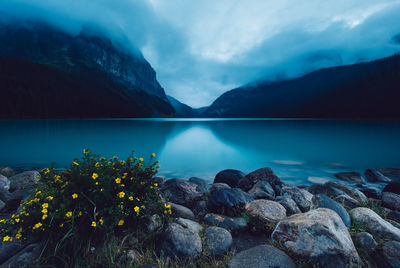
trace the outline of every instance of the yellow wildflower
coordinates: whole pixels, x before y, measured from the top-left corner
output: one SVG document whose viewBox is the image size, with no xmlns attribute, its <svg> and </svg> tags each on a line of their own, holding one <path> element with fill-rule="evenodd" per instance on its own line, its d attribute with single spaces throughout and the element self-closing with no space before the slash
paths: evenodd
<svg viewBox="0 0 400 268">
<path fill-rule="evenodd" d="M 99 219 L 100 224 L 104 224 L 102 223 L 104 222 L 102 218 Z"/>
<path fill-rule="evenodd" d="M 83 152 L 84 154 L 88 154 L 89 152 L 89 150 L 88 149 L 84 149 Z"/>
<path fill-rule="evenodd" d="M 78 217 L 82 216 L 82 212 L 81 211 L 78 213 Z"/>
<path fill-rule="evenodd" d="M 131 201 L 133 201 L 133 197 L 131 196 L 130 195 L 128 199 Z"/>
<path fill-rule="evenodd" d="M 22 237 L 21 233 L 17 233 L 15 236 L 16 239 L 20 239 Z"/>
<path fill-rule="evenodd" d="M 143 158 L 139 158 L 139 161 L 143 162 Z"/>
<path fill-rule="evenodd" d="M 157 169 L 160 169 L 162 167 L 159 165 L 158 164 Z"/>
<path fill-rule="evenodd" d="M 123 192 L 119 192 L 118 195 L 119 198 L 123 198 L 125 195 L 125 193 Z"/>
<path fill-rule="evenodd" d="M 16 218 L 15 221 L 16 222 L 18 223 L 20 220 L 19 218 Z"/>
<path fill-rule="evenodd" d="M 40 223 L 35 224 L 32 229 L 36 229 L 41 227 L 42 225 L 42 223 L 38 222 Z"/>
<path fill-rule="evenodd" d="M 117 184 L 121 183 L 121 179 L 120 178 L 116 178 L 115 181 Z"/>
<path fill-rule="evenodd" d="M 154 153 L 152 153 L 152 157 L 155 157 L 157 155 Z"/>
<path fill-rule="evenodd" d="M 104 189 L 102 188 L 100 189 L 101 193 Z"/>
<path fill-rule="evenodd" d="M 41 212 L 44 214 L 47 214 L 48 210 L 44 208 L 44 210 L 43 208 Z"/>
<path fill-rule="evenodd" d="M 98 163 L 97 161 L 95 164 L 95 167 L 99 167 L 100 165 L 99 161 Z"/>
<path fill-rule="evenodd" d="M 97 185 L 98 185 L 98 182 L 94 183 Z"/>
<path fill-rule="evenodd" d="M 140 209 L 138 206 L 135 206 L 134 209 L 135 212 L 138 213 L 139 213 Z"/>
<path fill-rule="evenodd" d="M 46 168 L 42 170 L 45 175 L 49 173 L 51 171 L 47 168 Z"/>
<path fill-rule="evenodd" d="M 119 220 L 118 225 L 118 226 L 122 226 L 124 224 L 124 220 L 123 219 Z"/>
<path fill-rule="evenodd" d="M 39 195 L 40 193 L 41 195 L 41 191 L 37 191 L 39 192 L 36 192 L 35 196 Z"/>
<path fill-rule="evenodd" d="M 78 166 L 80 164 L 74 161 L 73 163 L 72 161 L 72 164 Z"/>
<path fill-rule="evenodd" d="M 46 196 L 46 199 L 51 200 L 53 200 L 53 197 L 52 196 L 48 196 L 47 198 Z"/>
<path fill-rule="evenodd" d="M 45 208 L 43 209 L 48 208 L 48 203 L 43 203 L 42 206 L 42 208 Z"/>
<path fill-rule="evenodd" d="M 103 157 L 100 158 L 101 161 L 105 161 L 106 159 Z"/>
<path fill-rule="evenodd" d="M 42 216 L 42 220 L 45 220 L 48 216 L 49 215 L 45 214 Z"/>
<path fill-rule="evenodd" d="M 72 193 L 72 198 L 75 199 L 79 196 L 75 193 L 73 195 Z"/>
<path fill-rule="evenodd" d="M 58 226 L 61 228 L 64 226 L 64 223 L 63 223 Z"/>
<path fill-rule="evenodd" d="M 11 237 L 7 235 L 8 236 L 3 237 L 3 242 L 12 241 L 12 238 Z"/>
<path fill-rule="evenodd" d="M 66 214 L 67 219 L 68 218 L 72 217 L 72 212 L 70 211 L 69 210 Z"/>
<path fill-rule="evenodd" d="M 98 178 L 99 177 L 97 173 L 93 173 L 92 177 L 94 180 Z"/>
<path fill-rule="evenodd" d="M 93 221 L 91 224 L 92 227 L 96 227 L 96 222 Z"/>
<path fill-rule="evenodd" d="M 154 187 L 155 185 L 157 188 L 158 184 L 159 183 L 154 183 Z"/>
</svg>

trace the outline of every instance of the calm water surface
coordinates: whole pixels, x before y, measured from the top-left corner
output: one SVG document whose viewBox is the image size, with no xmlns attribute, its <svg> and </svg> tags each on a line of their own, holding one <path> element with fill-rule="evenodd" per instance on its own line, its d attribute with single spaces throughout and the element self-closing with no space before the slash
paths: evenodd
<svg viewBox="0 0 400 268">
<path fill-rule="evenodd" d="M 82 149 L 86 148 L 109 157 L 116 155 L 122 158 L 127 157 L 132 150 L 136 150 L 136 155 L 146 157 L 155 152 L 161 164 L 160 174 L 166 177 L 177 177 L 188 178 L 194 176 L 202 177 L 211 181 L 218 171 L 228 168 L 234 168 L 248 172 L 264 166 L 272 167 L 283 180 L 296 184 L 301 184 L 333 178 L 333 173 L 341 171 L 363 171 L 367 168 L 382 167 L 400 167 L 400 123 L 394 122 L 326 120 L 244 120 L 186 119 L 182 120 L 154 119 L 114 119 L 110 120 L 20 120 L 0 121 L 0 166 L 31 166 L 44 167 L 55 161 L 56 167 L 66 167 L 73 158 L 82 154 Z"/>
</svg>

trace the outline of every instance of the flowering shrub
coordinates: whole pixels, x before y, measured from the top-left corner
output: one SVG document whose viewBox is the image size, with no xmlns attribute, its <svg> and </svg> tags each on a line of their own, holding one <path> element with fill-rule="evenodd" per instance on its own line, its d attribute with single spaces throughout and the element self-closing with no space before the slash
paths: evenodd
<svg viewBox="0 0 400 268">
<path fill-rule="evenodd" d="M 82 241 L 89 240 L 94 237 L 104 237 L 105 233 L 121 232 L 128 229 L 143 230 L 147 222 L 148 216 L 153 214 L 164 215 L 164 221 L 171 212 L 170 207 L 163 202 L 157 191 L 157 181 L 153 178 L 159 167 L 154 153 L 146 164 L 142 158 L 136 159 L 132 155 L 125 161 L 120 161 L 116 156 L 108 160 L 85 149 L 83 157 L 74 160 L 68 169 L 58 174 L 54 168 L 48 169 L 43 169 L 35 191 L 21 206 L 18 212 L 7 220 L 0 220 L 3 226 L 2 233 L 2 241 L 6 242 L 14 240 L 42 240 L 49 237 L 53 241 L 64 241 L 70 238 L 77 238 Z"/>
</svg>

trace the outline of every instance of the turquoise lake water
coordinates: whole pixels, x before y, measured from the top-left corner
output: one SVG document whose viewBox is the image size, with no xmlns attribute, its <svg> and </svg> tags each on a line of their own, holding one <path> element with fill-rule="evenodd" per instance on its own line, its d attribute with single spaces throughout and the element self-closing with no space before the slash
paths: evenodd
<svg viewBox="0 0 400 268">
<path fill-rule="evenodd" d="M 307 184 L 314 181 L 322 181 L 333 178 L 333 173 L 343 171 L 363 171 L 367 168 L 384 167 L 400 167 L 400 123 L 387 121 L 339 120 L 287 120 L 274 119 L 258 120 L 190 119 L 99 119 L 97 120 L 12 120 L 0 121 L 0 166 L 27 167 L 45 167 L 54 161 L 57 167 L 66 167 L 74 157 L 82 155 L 83 148 L 89 148 L 94 152 L 103 154 L 108 157 L 117 156 L 125 159 L 133 149 L 137 155 L 146 159 L 153 151 L 161 162 L 160 175 L 167 177 L 180 177 L 186 179 L 193 176 L 204 178 L 211 181 L 219 170 L 230 168 L 239 169 L 246 173 L 261 167 L 271 167 L 285 181 L 295 184 Z"/>
</svg>

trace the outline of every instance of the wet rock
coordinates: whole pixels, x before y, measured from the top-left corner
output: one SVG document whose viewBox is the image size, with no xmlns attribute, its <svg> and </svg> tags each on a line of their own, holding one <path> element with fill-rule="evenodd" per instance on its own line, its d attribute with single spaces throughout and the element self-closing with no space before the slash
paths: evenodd
<svg viewBox="0 0 400 268">
<path fill-rule="evenodd" d="M 359 257 L 348 231 L 342 220 L 337 213 L 332 210 L 324 208 L 320 208 L 301 214 L 296 214 L 286 219 L 279 222 L 272 234 L 271 237 L 293 253 L 293 254 L 306 259 L 317 265 L 324 267 L 346 267 L 349 265 L 356 265 L 359 261 Z"/>
<path fill-rule="evenodd" d="M 378 171 L 374 169 L 367 169 L 364 174 L 366 178 L 369 182 L 390 182 L 391 180 Z"/>
<path fill-rule="evenodd" d="M 395 240 L 400 241 L 400 229 L 397 228 L 383 219 L 377 214 L 369 208 L 361 207 L 350 210 L 350 215 L 356 220 L 367 227 L 370 233 L 386 238 Z"/>
<path fill-rule="evenodd" d="M 361 188 L 360 190 L 367 198 L 380 199 L 380 194 L 376 189 L 370 188 Z"/>
<path fill-rule="evenodd" d="M 287 196 L 279 196 L 274 200 L 277 202 L 281 204 L 286 210 L 288 216 L 299 213 L 301 213 L 301 211 L 293 199 Z"/>
<path fill-rule="evenodd" d="M 389 266 L 390 264 L 390 267 L 396 268 L 400 267 L 400 243 L 396 241 L 391 241 L 385 243 L 382 249 L 383 255 Z"/>
<path fill-rule="evenodd" d="M 351 220 L 349 215 L 347 211 L 340 204 L 323 194 L 319 194 L 315 195 L 313 200 L 314 205 L 312 207 L 313 209 L 318 208 L 327 208 L 332 210 L 336 212 L 341 218 L 342 219 L 345 226 L 349 228 L 351 225 Z"/>
<path fill-rule="evenodd" d="M 262 168 L 252 172 L 248 174 L 242 179 L 238 182 L 238 187 L 245 191 L 249 191 L 257 182 L 262 181 L 268 182 L 272 187 L 274 190 L 276 195 L 280 195 L 281 188 L 283 184 L 283 182 L 276 175 L 272 170 L 272 169 L 265 167 L 267 168 Z"/>
<path fill-rule="evenodd" d="M 147 230 L 150 232 L 157 232 L 162 226 L 162 221 L 159 215 L 155 214 L 149 217 L 149 221 L 147 226 Z"/>
<path fill-rule="evenodd" d="M 193 212 L 197 217 L 202 218 L 207 214 L 207 202 L 203 200 L 199 200 L 201 201 L 196 201 L 193 206 Z"/>
<path fill-rule="evenodd" d="M 200 199 L 203 195 L 197 184 L 185 180 L 179 179 L 171 179 L 164 182 L 163 186 L 161 187 L 161 191 L 166 198 L 173 203 L 186 206 L 190 206 L 193 202 Z"/>
<path fill-rule="evenodd" d="M 0 264 L 4 262 L 8 259 L 13 256 L 18 252 L 23 249 L 23 246 L 20 241 L 11 241 L 13 242 L 4 243 L 0 243 Z"/>
<path fill-rule="evenodd" d="M 169 202 L 168 204 L 171 205 L 171 210 L 173 218 L 174 217 L 180 217 L 188 219 L 194 220 L 195 216 L 193 212 L 188 208 L 184 206 Z"/>
<path fill-rule="evenodd" d="M 367 202 L 368 200 L 366 196 L 360 191 L 356 189 L 341 182 L 337 181 L 330 181 L 324 184 L 327 185 L 325 186 L 336 188 L 342 191 L 351 197 L 358 200 L 363 202 Z"/>
<path fill-rule="evenodd" d="M 230 233 L 226 229 L 218 227 L 208 227 L 205 231 L 205 247 L 208 253 L 213 256 L 218 256 L 223 254 L 227 252 L 231 246 L 232 244 L 232 237 Z"/>
<path fill-rule="evenodd" d="M 387 208 L 398 211 L 400 210 L 400 195 L 390 192 L 383 192 L 382 195 L 382 205 Z"/>
<path fill-rule="evenodd" d="M 360 206 L 360 204 L 356 199 L 352 198 L 346 194 L 342 194 L 344 195 L 340 195 L 334 198 L 334 200 L 343 206 L 351 209 Z"/>
<path fill-rule="evenodd" d="M 195 177 L 191 177 L 189 180 L 189 182 L 191 182 L 197 185 L 198 185 L 200 191 L 205 194 L 209 193 L 210 189 L 210 187 L 207 182 L 203 179 Z"/>
<path fill-rule="evenodd" d="M 208 213 L 210 214 L 206 214 L 204 218 L 204 222 L 209 225 L 212 225 L 228 229 L 235 232 L 236 231 L 243 230 L 247 228 L 247 223 L 245 219 L 240 217 L 237 217 L 233 218 L 222 215 L 215 214 L 213 213 Z"/>
<path fill-rule="evenodd" d="M 301 211 L 305 212 L 311 209 L 312 203 L 313 194 L 312 194 L 306 190 L 293 186 L 286 186 L 286 185 L 282 187 L 282 191 L 283 195 L 289 197 L 293 199 L 300 209 Z"/>
<path fill-rule="evenodd" d="M 247 192 L 255 198 L 253 199 L 268 199 L 273 200 L 275 197 L 275 193 L 271 185 L 267 182 L 263 181 L 259 181 Z"/>
<path fill-rule="evenodd" d="M 400 168 L 377 168 L 376 170 L 378 171 L 385 176 L 393 181 L 395 181 L 400 182 Z"/>
<path fill-rule="evenodd" d="M 182 258 L 198 258 L 202 251 L 202 244 L 201 239 L 198 233 L 192 231 L 188 228 L 183 228 L 180 224 L 176 223 L 170 223 L 163 234 L 161 243 L 160 250 L 163 255 L 169 256 L 173 258 L 175 257 Z"/>
<path fill-rule="evenodd" d="M 27 171 L 22 173 L 21 173 L 14 176 L 10 178 L 10 191 L 13 195 L 14 197 L 18 199 L 22 199 L 35 189 L 36 185 L 36 183 L 38 180 L 39 172 L 35 171 Z"/>
<path fill-rule="evenodd" d="M 242 172 L 238 170 L 232 169 L 228 169 L 221 171 L 215 176 L 214 183 L 224 183 L 228 185 L 233 188 L 237 187 L 240 180 L 244 178 L 245 174 Z"/>
<path fill-rule="evenodd" d="M 361 232 L 356 235 L 356 242 L 359 246 L 367 251 L 371 251 L 375 249 L 378 245 L 371 234 L 367 232 Z"/>
<path fill-rule="evenodd" d="M 203 230 L 203 226 L 196 222 L 188 219 L 180 218 L 178 218 L 174 221 L 183 227 L 190 230 L 191 231 L 195 233 L 198 233 Z"/>
<path fill-rule="evenodd" d="M 396 211 L 390 211 L 386 216 L 387 218 L 395 221 L 399 223 L 400 223 L 400 212 Z"/>
<path fill-rule="evenodd" d="M 334 198 L 338 196 L 343 195 L 346 193 L 330 185 L 327 185 L 326 183 L 322 185 L 318 184 L 315 184 L 311 185 L 308 189 L 309 192 L 313 194 L 324 194 L 332 198 Z"/>
<path fill-rule="evenodd" d="M 274 201 L 259 199 L 246 204 L 246 212 L 247 212 L 249 216 L 254 217 L 262 221 L 263 223 L 268 224 L 274 224 L 283 219 L 286 217 L 286 209 L 280 204 Z"/>
<path fill-rule="evenodd" d="M 41 252 L 42 246 L 40 243 L 34 243 L 36 244 L 31 244 L 27 246 L 9 259 L 0 266 L 1 268 L 5 267 L 10 268 L 33 267 L 35 266 L 35 262 L 39 256 L 40 252 Z"/>
<path fill-rule="evenodd" d="M 0 174 L 0 191 L 8 191 L 10 187 L 10 182 L 7 177 Z"/>
<path fill-rule="evenodd" d="M 339 179 L 350 182 L 359 183 L 363 183 L 365 182 L 363 178 L 362 178 L 360 173 L 356 172 L 341 172 L 339 173 L 335 173 L 334 176 Z"/>
<path fill-rule="evenodd" d="M 233 188 L 229 189 L 221 189 L 213 192 L 209 198 L 207 205 L 208 210 L 215 213 L 222 214 L 230 216 L 234 216 L 243 211 L 245 204 L 254 200 L 254 198 L 248 194 L 237 188 Z"/>
<path fill-rule="evenodd" d="M 211 194 L 216 191 L 218 190 L 225 189 L 231 189 L 231 188 L 228 184 L 222 183 L 214 183 L 211 188 L 210 191 Z"/>
<path fill-rule="evenodd" d="M 400 182 L 392 182 L 388 184 L 383 188 L 382 192 L 391 192 L 396 194 L 400 194 Z"/>
<path fill-rule="evenodd" d="M 15 172 L 12 168 L 8 167 L 5 167 L 0 170 L 0 174 L 5 176 L 8 177 L 12 177 L 15 173 Z"/>
<path fill-rule="evenodd" d="M 260 245 L 244 251 L 242 251 L 235 255 L 229 263 L 228 266 L 230 268 L 295 268 L 296 266 L 292 259 L 288 255 L 282 251 L 272 246 L 268 245 Z"/>
<path fill-rule="evenodd" d="M 400 229 L 400 223 L 397 222 L 393 220 L 387 219 L 387 222 L 391 224 L 395 227 L 399 229 Z"/>
</svg>

